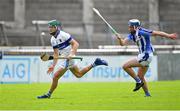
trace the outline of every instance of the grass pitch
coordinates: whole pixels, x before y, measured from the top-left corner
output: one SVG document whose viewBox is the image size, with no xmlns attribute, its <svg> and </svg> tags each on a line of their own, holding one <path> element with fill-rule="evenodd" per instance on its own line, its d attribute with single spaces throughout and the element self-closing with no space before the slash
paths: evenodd
<svg viewBox="0 0 180 111">
<path fill-rule="evenodd" d="M 119 109 L 128 110 L 133 110 L 131 109 L 142 110 L 148 109 L 151 110 L 156 110 L 160 109 L 163 110 L 180 110 L 180 81 L 164 81 L 162 82 L 149 82 L 149 86 L 152 97 L 144 97 L 144 93 L 143 93 L 142 89 L 137 92 L 131 92 L 135 84 L 133 83 L 125 83 L 121 82 L 111 83 L 60 83 L 58 87 L 54 93 L 51 99 L 36 99 L 36 96 L 40 95 L 47 92 L 51 83 L 47 83 L 25 84 L 0 84 L 0 110 L 121 110 Z"/>
</svg>

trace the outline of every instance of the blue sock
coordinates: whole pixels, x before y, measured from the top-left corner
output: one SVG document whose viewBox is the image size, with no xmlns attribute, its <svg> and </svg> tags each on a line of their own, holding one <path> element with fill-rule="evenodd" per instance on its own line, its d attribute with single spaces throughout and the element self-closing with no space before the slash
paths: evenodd
<svg viewBox="0 0 180 111">
<path fill-rule="evenodd" d="M 97 66 L 94 62 L 92 65 L 93 68 Z"/>
<path fill-rule="evenodd" d="M 149 92 L 147 91 L 145 91 L 145 95 L 147 96 L 151 96 Z"/>
<path fill-rule="evenodd" d="M 141 83 L 141 81 L 139 77 L 136 77 L 134 78 L 137 83 Z"/>
<path fill-rule="evenodd" d="M 50 96 L 51 96 L 52 92 L 50 91 L 48 91 L 47 95 Z"/>
<path fill-rule="evenodd" d="M 93 62 L 92 67 L 95 67 L 95 64 Z"/>
</svg>

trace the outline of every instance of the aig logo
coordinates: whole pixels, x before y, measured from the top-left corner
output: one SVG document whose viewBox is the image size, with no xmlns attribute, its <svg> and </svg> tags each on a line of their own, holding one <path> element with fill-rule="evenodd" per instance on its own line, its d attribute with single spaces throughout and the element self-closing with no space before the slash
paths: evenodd
<svg viewBox="0 0 180 111">
<path fill-rule="evenodd" d="M 4 83 L 28 83 L 30 79 L 30 59 L 26 58 L 3 58 L 1 61 L 0 67 L 1 67 L 0 74 L 1 78 L 0 76 L 0 81 Z"/>
</svg>

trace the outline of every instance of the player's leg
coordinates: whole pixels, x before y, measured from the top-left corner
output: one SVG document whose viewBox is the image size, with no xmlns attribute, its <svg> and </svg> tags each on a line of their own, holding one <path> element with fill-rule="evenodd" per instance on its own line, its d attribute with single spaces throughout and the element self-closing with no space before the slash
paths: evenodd
<svg viewBox="0 0 180 111">
<path fill-rule="evenodd" d="M 65 68 L 60 67 L 55 73 L 53 77 L 53 79 L 50 90 L 49 90 L 52 94 L 53 92 L 56 88 L 57 87 L 59 78 L 63 76 L 63 74 L 68 70 Z"/>
<path fill-rule="evenodd" d="M 51 96 L 51 95 L 56 88 L 57 87 L 59 78 L 68 70 L 65 68 L 60 67 L 54 74 L 52 82 L 50 89 L 47 94 L 41 95 L 43 96 L 39 96 L 36 98 L 40 99 L 45 98 L 50 98 Z"/>
<path fill-rule="evenodd" d="M 90 70 L 94 67 L 91 65 L 90 65 L 86 67 L 81 70 L 76 66 L 74 66 L 71 68 L 70 69 L 71 72 L 78 78 L 80 78 Z"/>
<path fill-rule="evenodd" d="M 137 76 L 132 68 L 135 67 L 142 67 L 142 65 L 138 62 L 136 58 L 132 58 L 134 59 L 131 59 L 128 61 L 123 65 L 123 69 L 133 78 L 136 80 L 137 77 L 138 79 L 138 76 Z M 137 82 L 139 82 L 138 80 Z"/>
<path fill-rule="evenodd" d="M 107 66 L 108 64 L 106 61 L 99 58 L 97 58 L 94 62 L 94 63 L 88 66 L 87 66 L 81 70 L 76 66 L 78 65 L 74 65 L 74 66 L 70 68 L 70 71 L 78 78 L 80 78 L 81 77 L 94 67 L 101 65 L 103 65 Z"/>
<path fill-rule="evenodd" d="M 148 88 L 147 83 L 144 76 L 145 76 L 146 73 L 148 69 L 148 67 L 139 67 L 138 72 L 138 76 L 144 83 L 144 85 L 142 87 L 145 93 L 145 96 L 149 97 L 150 95 Z"/>
<path fill-rule="evenodd" d="M 138 90 L 144 85 L 143 81 L 141 81 L 141 79 L 137 76 L 132 68 L 135 67 L 142 67 L 142 66 L 138 61 L 136 58 L 132 58 L 134 59 L 131 59 L 128 61 L 123 65 L 123 69 L 133 78 L 134 78 L 134 79 L 136 82 L 136 86 L 133 90 L 133 91 L 137 91 Z"/>
</svg>

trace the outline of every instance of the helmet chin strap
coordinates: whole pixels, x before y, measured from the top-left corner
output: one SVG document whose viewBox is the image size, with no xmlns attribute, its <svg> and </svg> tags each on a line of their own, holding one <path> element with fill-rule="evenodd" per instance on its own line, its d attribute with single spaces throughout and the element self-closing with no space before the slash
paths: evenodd
<svg viewBox="0 0 180 111">
<path fill-rule="evenodd" d="M 131 33 L 131 34 L 135 34 L 137 29 L 140 27 L 133 26 L 134 31 L 132 32 Z"/>
<path fill-rule="evenodd" d="M 61 30 L 63 29 L 59 26 L 56 26 L 56 30 Z"/>
<path fill-rule="evenodd" d="M 57 31 L 58 29 L 57 25 L 56 27 L 55 25 L 56 29 Z"/>
<path fill-rule="evenodd" d="M 134 26 L 134 30 L 137 30 L 139 27 Z"/>
</svg>

